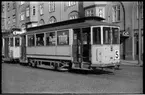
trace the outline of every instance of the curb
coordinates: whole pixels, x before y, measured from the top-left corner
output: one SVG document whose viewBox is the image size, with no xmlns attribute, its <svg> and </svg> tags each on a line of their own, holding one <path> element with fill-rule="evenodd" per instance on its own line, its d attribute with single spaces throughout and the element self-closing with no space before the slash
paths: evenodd
<svg viewBox="0 0 145 95">
<path fill-rule="evenodd" d="M 138 61 L 121 61 L 121 65 L 125 65 L 134 66 L 143 67 L 143 64 L 138 64 Z"/>
</svg>

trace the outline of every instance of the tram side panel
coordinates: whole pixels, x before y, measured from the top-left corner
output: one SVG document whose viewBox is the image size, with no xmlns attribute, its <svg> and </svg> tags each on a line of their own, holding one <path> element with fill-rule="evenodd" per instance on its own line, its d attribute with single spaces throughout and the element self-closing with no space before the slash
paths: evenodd
<svg viewBox="0 0 145 95">
<path fill-rule="evenodd" d="M 61 31 L 57 32 L 57 39 L 55 37 L 56 42 L 57 41 L 57 45 L 55 44 L 56 45 L 36 46 L 27 46 L 26 49 L 26 56 L 29 61 L 29 59 L 34 60 L 40 61 L 43 60 L 48 60 L 49 63 L 49 60 L 53 60 L 59 62 L 57 61 L 63 62 L 61 61 L 66 62 L 64 61 L 69 62 L 72 60 L 72 46 L 70 44 L 72 43 L 71 39 L 70 39 L 72 35 L 71 34 L 69 30 L 63 30 L 65 31 Z M 51 39 L 52 41 L 55 39 Z"/>
</svg>

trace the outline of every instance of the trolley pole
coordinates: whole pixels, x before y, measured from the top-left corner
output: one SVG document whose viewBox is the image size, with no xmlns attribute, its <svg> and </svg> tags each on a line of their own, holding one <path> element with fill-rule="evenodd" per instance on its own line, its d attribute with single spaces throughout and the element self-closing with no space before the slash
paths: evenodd
<svg viewBox="0 0 145 95">
<path fill-rule="evenodd" d="M 141 18 L 141 3 L 142 2 L 138 1 L 138 30 L 139 28 L 138 33 L 139 46 L 139 50 L 138 61 L 138 65 L 142 66 L 140 65 L 142 65 L 142 59 L 141 61 L 142 54 L 142 50 L 141 43 L 142 45 L 141 35 L 142 37 L 141 28 L 141 24 L 140 26 Z"/>
</svg>

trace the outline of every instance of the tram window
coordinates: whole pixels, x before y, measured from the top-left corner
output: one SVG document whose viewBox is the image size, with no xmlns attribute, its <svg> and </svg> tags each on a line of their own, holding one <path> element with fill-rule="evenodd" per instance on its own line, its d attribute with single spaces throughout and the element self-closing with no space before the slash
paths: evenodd
<svg viewBox="0 0 145 95">
<path fill-rule="evenodd" d="M 49 45 L 55 45 L 56 41 L 55 32 L 49 32 L 51 33 L 46 33 L 46 43 L 47 47 Z"/>
<path fill-rule="evenodd" d="M 64 30 L 62 31 L 58 31 L 57 34 L 57 40 L 58 38 L 57 42 L 59 42 L 56 44 L 61 45 L 69 45 L 69 30 Z"/>
<path fill-rule="evenodd" d="M 36 46 L 44 46 L 44 33 L 40 34 L 36 34 Z"/>
<path fill-rule="evenodd" d="M 110 29 L 110 27 L 103 27 L 103 44 L 111 44 L 111 37 L 112 33 Z"/>
<path fill-rule="evenodd" d="M 112 44 L 119 44 L 119 29 L 117 28 L 112 28 L 112 35 L 113 39 L 112 40 Z"/>
<path fill-rule="evenodd" d="M 93 29 L 93 43 L 96 44 L 101 44 L 101 31 L 100 27 L 96 27 L 94 28 Z"/>
<path fill-rule="evenodd" d="M 10 46 L 13 46 L 13 38 L 10 38 Z"/>
<path fill-rule="evenodd" d="M 20 39 L 19 38 L 15 38 L 15 46 L 20 46 Z"/>
<path fill-rule="evenodd" d="M 35 44 L 35 39 L 34 35 L 28 35 L 28 46 L 34 46 Z"/>
</svg>

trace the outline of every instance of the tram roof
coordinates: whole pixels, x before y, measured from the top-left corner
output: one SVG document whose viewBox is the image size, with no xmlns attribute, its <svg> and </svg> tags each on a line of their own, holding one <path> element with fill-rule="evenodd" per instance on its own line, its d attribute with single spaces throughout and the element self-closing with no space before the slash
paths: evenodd
<svg viewBox="0 0 145 95">
<path fill-rule="evenodd" d="M 76 19 L 64 21 L 51 24 L 41 25 L 43 26 L 31 27 L 26 29 L 27 33 L 38 32 L 42 32 L 40 31 L 45 32 L 45 30 L 48 31 L 52 31 L 65 29 L 69 29 L 73 28 L 73 29 L 86 27 L 95 26 L 99 26 L 103 25 L 108 26 L 118 26 L 116 25 L 104 22 L 101 21 L 105 19 L 104 18 L 98 17 L 86 17 L 82 18 Z"/>
</svg>

